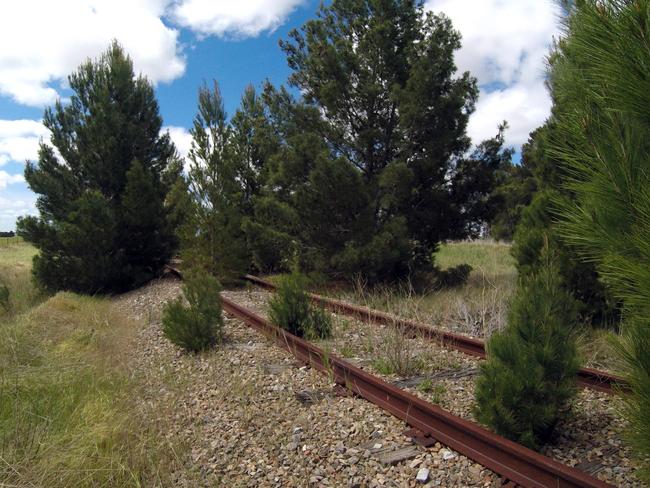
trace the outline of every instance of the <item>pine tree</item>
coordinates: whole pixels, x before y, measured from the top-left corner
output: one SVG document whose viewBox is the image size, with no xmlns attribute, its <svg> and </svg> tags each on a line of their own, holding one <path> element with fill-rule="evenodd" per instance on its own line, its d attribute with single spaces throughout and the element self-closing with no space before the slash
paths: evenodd
<svg viewBox="0 0 650 488">
<path fill-rule="evenodd" d="M 471 143 L 465 130 L 478 93 L 475 79 L 467 73 L 457 73 L 453 57 L 460 44 L 460 37 L 446 17 L 425 12 L 422 4 L 413 2 L 354 0 L 336 0 L 320 9 L 317 19 L 311 20 L 281 43 L 293 72 L 289 82 L 304 95 L 297 101 L 285 90 L 267 88 L 264 95 L 271 123 L 279 137 L 280 149 L 269 161 L 267 177 L 252 218 L 245 225 L 257 262 L 262 255 L 270 261 L 261 265 L 273 269 L 289 263 L 285 251 L 298 254 L 302 267 L 311 266 L 335 275 L 351 276 L 360 272 L 370 280 L 393 280 L 407 275 L 424 274 L 433 270 L 432 256 L 440 240 L 474 232 L 472 221 L 487 217 L 485 198 L 491 192 L 477 167 L 482 166 L 490 174 L 493 162 L 507 159 L 507 152 L 486 143 L 467 161 L 463 161 Z M 471 188 L 471 197 L 460 189 L 460 185 Z"/>
<path fill-rule="evenodd" d="M 575 247 L 561 238 L 557 229 L 555 212 L 558 201 L 568 202 L 569 196 L 561 184 L 568 176 L 561 163 L 550 151 L 550 141 L 563 137 L 556 120 L 562 110 L 561 106 L 556 105 L 553 109 L 553 114 L 545 125 L 535 130 L 522 149 L 522 164 L 532 175 L 536 191 L 528 205 L 521 209 L 514 235 L 514 243 L 511 251 L 516 261 L 517 270 L 520 275 L 533 274 L 543 263 L 543 252 L 546 239 L 558 262 L 562 285 L 579 302 L 582 321 L 598 326 L 616 326 L 618 319 L 617 303 L 599 280 L 599 276 L 594 263 L 581 261 Z"/>
<path fill-rule="evenodd" d="M 476 384 L 476 416 L 479 421 L 493 428 L 497 433 L 537 450 L 549 440 L 562 412 L 575 392 L 579 364 L 573 328 L 577 319 L 577 303 L 562 287 L 556 263 L 552 262 L 546 245 L 544 265 L 537 269 L 534 274 L 524 276 L 510 309 L 507 328 L 492 335 L 487 345 L 488 359 L 481 367 L 481 373 Z"/>
<path fill-rule="evenodd" d="M 617 299 L 622 300 L 624 320 L 619 348 L 631 390 L 631 395 L 625 395 L 627 415 L 631 423 L 630 438 L 644 467 L 641 474 L 650 481 L 650 467 L 647 462 L 650 451 L 650 194 L 650 138 L 650 54 L 648 50 L 650 0 L 586 0 L 573 5 L 565 24 L 565 37 L 558 47 L 550 76 L 550 83 L 555 103 L 562 109 L 556 118 L 561 136 L 550 140 L 550 153 L 560 161 L 568 177 L 564 188 L 571 198 L 558 201 L 561 235 L 580 252 L 582 258 L 595 264 L 601 277 Z"/>
<path fill-rule="evenodd" d="M 51 146 L 41 142 L 38 164 L 27 163 L 25 178 L 31 189 L 39 195 L 37 202 L 40 217 L 25 217 L 18 222 L 18 232 L 40 250 L 34 261 L 34 275 L 43 286 L 53 290 L 66 289 L 90 293 L 124 290 L 138 285 L 156 275 L 171 255 L 175 240 L 164 209 L 164 199 L 169 185 L 165 182 L 175 177 L 177 154 L 168 134 L 161 134 L 162 121 L 151 84 L 143 77 L 134 75 L 132 61 L 116 42 L 96 61 L 89 60 L 68 78 L 73 93 L 69 104 L 57 103 L 45 112 L 44 124 L 51 132 Z"/>
<path fill-rule="evenodd" d="M 232 134 L 218 86 L 215 81 L 212 90 L 204 85 L 199 91 L 198 111 L 191 132 L 193 139 L 189 154 L 190 164 L 188 180 L 192 200 L 191 215 L 188 223 L 190 230 L 185 233 L 188 237 L 183 258 L 192 266 L 201 267 L 225 282 L 236 281 L 248 266 L 249 257 L 242 227 L 242 205 L 244 200 L 242 183 L 238 171 L 239 167 L 233 153 Z"/>
</svg>

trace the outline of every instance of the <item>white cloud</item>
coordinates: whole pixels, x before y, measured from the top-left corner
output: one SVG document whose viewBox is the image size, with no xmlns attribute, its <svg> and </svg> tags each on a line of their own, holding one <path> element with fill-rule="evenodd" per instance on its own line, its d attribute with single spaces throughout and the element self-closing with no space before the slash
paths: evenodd
<svg viewBox="0 0 650 488">
<path fill-rule="evenodd" d="M 507 143 L 518 146 L 527 141 L 528 133 L 543 123 L 550 112 L 550 98 L 544 88 L 545 61 L 552 40 L 559 35 L 560 7 L 552 0 L 429 0 L 425 7 L 436 12 L 444 12 L 452 21 L 454 26 L 463 36 L 463 47 L 456 55 L 456 62 L 460 70 L 468 70 L 477 77 L 481 88 L 481 95 L 468 129 L 469 134 L 475 142 L 495 135 L 499 123 L 506 118 L 511 128 L 506 135 Z"/>
<path fill-rule="evenodd" d="M 184 26 L 204 35 L 244 37 L 254 37 L 265 31 L 272 31 L 284 22 L 289 14 L 305 0 L 243 0 L 239 1 L 219 0 L 179 0 L 172 9 L 172 15 L 175 21 Z"/>
<path fill-rule="evenodd" d="M 0 120 L 0 166 L 2 166 L 10 161 L 23 162 L 28 159 L 33 160 L 37 158 L 38 152 L 39 140 L 42 138 L 46 140 L 49 136 L 49 131 L 44 127 L 40 121 L 22 119 L 24 120 Z"/>
<path fill-rule="evenodd" d="M 37 215 L 38 213 L 35 204 L 35 196 L 33 194 L 18 198 L 7 198 L 0 195 L 0 231 L 6 231 L 15 229 L 15 222 L 18 217 L 28 215 Z"/>
<path fill-rule="evenodd" d="M 10 174 L 3 170 L 0 170 L 0 189 L 4 189 L 9 185 L 17 183 L 21 183 L 25 181 L 22 174 Z"/>
<path fill-rule="evenodd" d="M 184 158 L 186 158 L 191 146 L 192 137 L 188 130 L 182 127 L 172 126 L 167 126 L 162 128 L 163 132 L 168 131 L 170 136 L 176 147 L 180 155 Z"/>
<path fill-rule="evenodd" d="M 47 85 L 65 86 L 66 78 L 78 65 L 89 57 L 94 58 L 106 49 L 112 39 L 117 39 L 131 56 L 134 61 L 135 69 L 146 75 L 154 82 L 174 80 L 184 72 L 185 61 L 178 50 L 178 30 L 169 27 L 161 20 L 169 0 L 67 0 L 63 3 L 49 0 L 22 0 L 18 2 L 4 2 L 0 19 L 0 94 L 11 96 L 18 103 L 39 106 L 52 103 L 58 95 L 54 87 Z"/>
<path fill-rule="evenodd" d="M 507 143 L 518 147 L 527 141 L 530 132 L 544 123 L 550 113 L 551 105 L 551 100 L 543 84 L 525 84 L 517 83 L 507 88 L 486 93 L 482 93 L 477 105 L 475 113 L 471 116 L 468 128 L 468 132 L 476 144 L 477 143 L 496 134 L 498 123 L 504 120 L 508 120 L 509 128 L 506 133 L 506 139 Z"/>
</svg>

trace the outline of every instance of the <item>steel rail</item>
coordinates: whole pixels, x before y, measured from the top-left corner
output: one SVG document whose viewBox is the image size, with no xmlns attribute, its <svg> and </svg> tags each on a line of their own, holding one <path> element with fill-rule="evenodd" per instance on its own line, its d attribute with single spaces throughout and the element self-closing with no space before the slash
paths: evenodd
<svg viewBox="0 0 650 488">
<path fill-rule="evenodd" d="M 436 405 L 429 403 L 374 376 L 342 359 L 327 353 L 314 345 L 279 328 L 229 299 L 222 296 L 221 301 L 225 312 L 244 321 L 292 353 L 302 362 L 328 375 L 337 383 L 375 404 L 424 434 L 444 444 L 505 478 L 526 488 L 561 487 L 605 487 L 612 486 L 583 472 L 542 455 L 495 434 L 474 423 L 455 416 Z"/>
<path fill-rule="evenodd" d="M 356 317 L 367 323 L 376 323 L 400 327 L 404 330 L 412 331 L 415 335 L 426 339 L 439 341 L 446 346 L 460 351 L 466 354 L 481 358 L 486 358 L 485 342 L 481 340 L 464 336 L 459 334 L 434 328 L 416 321 L 402 318 L 383 312 L 311 293 L 309 295 L 312 300 L 334 312 Z M 580 386 L 607 393 L 613 393 L 617 390 L 627 390 L 627 384 L 624 379 L 606 372 L 589 368 L 581 368 L 578 373 L 577 381 Z M 251 275 L 245 275 L 245 279 L 267 290 L 275 291 L 277 287 L 267 280 Z"/>
</svg>

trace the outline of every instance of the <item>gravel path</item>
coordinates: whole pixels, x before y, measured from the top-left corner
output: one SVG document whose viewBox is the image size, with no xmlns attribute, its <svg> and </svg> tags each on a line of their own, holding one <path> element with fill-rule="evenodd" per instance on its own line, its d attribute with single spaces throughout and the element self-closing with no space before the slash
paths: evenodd
<svg viewBox="0 0 650 488">
<path fill-rule="evenodd" d="M 181 283 L 172 279 L 163 279 L 115 299 L 115 304 L 142 324 L 137 349 L 133 355 L 134 367 L 149 380 L 147 391 L 141 403 L 145 409 L 162 422 L 172 418 L 169 437 L 181 440 L 191 451 L 186 467 L 175 476 L 177 486 L 350 486 L 365 487 L 388 486 L 502 486 L 499 477 L 455 452 L 438 445 L 427 450 L 416 446 L 416 456 L 392 465 L 380 462 L 382 452 L 412 445 L 403 434 L 405 424 L 360 398 L 338 396 L 326 377 L 294 362 L 292 356 L 237 320 L 226 318 L 226 342 L 217 350 L 199 355 L 185 355 L 163 337 L 160 330 L 160 310 L 166 301 L 178 295 Z M 267 295 L 256 291 L 227 292 L 230 297 L 245 306 L 263 311 Z M 420 468 L 431 470 L 427 485 L 415 481 Z"/>
<path fill-rule="evenodd" d="M 398 333 L 391 327 L 378 324 L 366 324 L 342 315 L 334 315 L 333 339 L 319 342 L 319 346 L 354 363 L 424 399 L 438 404 L 451 413 L 467 419 L 475 421 L 473 414 L 475 375 L 481 360 L 444 347 L 438 343 L 417 338 L 409 339 Z M 568 465 L 577 467 L 616 486 L 635 487 L 643 486 L 634 476 L 635 468 L 631 461 L 632 453 L 625 445 L 622 434 L 628 424 L 619 416 L 620 400 L 614 396 L 586 389 L 580 389 L 569 414 L 556 429 L 556 438 L 553 443 L 543 449 L 542 453 Z M 246 306 L 266 317 L 267 303 L 272 293 L 258 289 L 249 290 L 246 294 Z M 387 373 L 379 358 L 390 358 L 413 371 L 402 375 Z M 403 377 L 430 378 L 426 383 L 412 382 L 421 386 L 408 386 L 399 382 Z M 241 299 L 242 295 L 235 293 L 230 297 L 236 300 Z"/>
</svg>

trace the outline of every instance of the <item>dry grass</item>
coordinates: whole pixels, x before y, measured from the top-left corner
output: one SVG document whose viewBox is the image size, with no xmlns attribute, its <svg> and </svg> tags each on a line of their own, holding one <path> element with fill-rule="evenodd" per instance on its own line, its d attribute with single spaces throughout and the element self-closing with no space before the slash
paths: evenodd
<svg viewBox="0 0 650 488">
<path fill-rule="evenodd" d="M 134 339 L 135 325 L 116 312 L 108 300 L 61 293 L 3 326 L 0 333 L 0 454 L 3 463 L 0 467 L 0 478 L 20 486 L 116 486 L 161 485 L 167 483 L 170 469 L 176 462 L 173 448 L 158 429 L 133 413 L 140 380 L 128 369 L 128 352 Z"/>
<path fill-rule="evenodd" d="M 443 269 L 466 263 L 471 265 L 473 269 L 465 285 L 449 289 L 433 290 L 427 293 L 416 293 L 407 285 L 369 288 L 358 281 L 352 291 L 341 293 L 341 298 L 370 307 L 451 330 L 480 337 L 488 337 L 492 332 L 501 328 L 505 325 L 509 301 L 516 287 L 517 275 L 509 245 L 490 241 L 451 242 L 443 245 L 436 256 L 437 262 Z"/>
<path fill-rule="evenodd" d="M 0 321 L 10 316 L 16 315 L 28 309 L 43 299 L 43 295 L 37 290 L 32 281 L 31 274 L 31 262 L 37 252 L 34 247 L 17 238 L 1 238 L 7 240 L 11 240 L 0 246 L 0 287 L 7 286 L 10 292 L 9 301 L 9 310 L 0 307 Z"/>
</svg>

